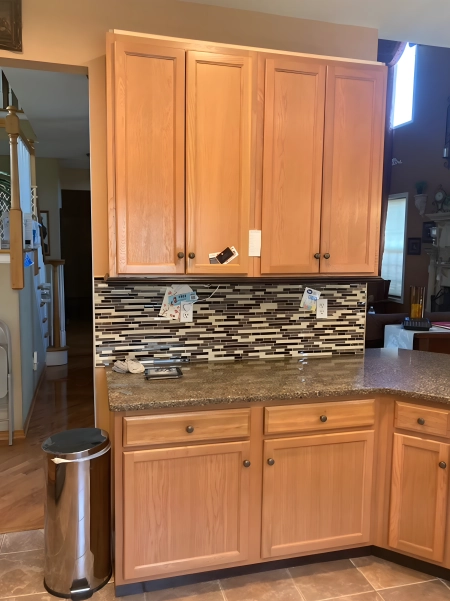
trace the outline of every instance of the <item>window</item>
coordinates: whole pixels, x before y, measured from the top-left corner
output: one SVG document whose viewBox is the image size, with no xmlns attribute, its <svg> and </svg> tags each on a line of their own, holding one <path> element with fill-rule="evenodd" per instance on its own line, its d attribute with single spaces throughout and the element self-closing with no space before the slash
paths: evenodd
<svg viewBox="0 0 450 601">
<path fill-rule="evenodd" d="M 385 233 L 385 244 L 382 262 L 381 277 L 386 280 L 391 280 L 389 291 L 389 298 L 403 302 L 403 293 L 405 250 L 406 220 L 408 197 L 408 193 L 389 196 Z"/>
<path fill-rule="evenodd" d="M 397 127 L 412 122 L 413 118 L 414 84 L 416 56 L 416 46 L 407 44 L 401 57 L 395 66 L 394 77 L 393 106 L 393 118 L 392 127 Z"/>
</svg>

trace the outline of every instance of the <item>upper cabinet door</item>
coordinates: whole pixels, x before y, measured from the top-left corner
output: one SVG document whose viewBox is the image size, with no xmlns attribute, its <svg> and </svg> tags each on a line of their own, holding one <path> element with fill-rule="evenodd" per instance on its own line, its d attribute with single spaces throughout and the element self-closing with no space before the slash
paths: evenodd
<svg viewBox="0 0 450 601">
<path fill-rule="evenodd" d="M 322 172 L 326 66 L 313 61 L 297 60 L 285 57 L 266 60 L 263 181 L 261 274 L 319 273 L 319 260 L 315 256 L 320 250 L 320 227 Z"/>
<path fill-rule="evenodd" d="M 185 50 L 165 48 L 130 42 L 119 42 L 115 41 L 114 67 L 115 103 L 114 109 L 115 215 L 115 249 L 117 274 L 185 273 L 184 250 L 184 144 Z"/>
<path fill-rule="evenodd" d="M 214 54 L 203 52 L 187 52 L 187 145 L 186 149 L 187 233 L 187 272 L 198 274 L 248 274 L 248 254 L 250 215 L 251 131 L 252 103 L 252 58 L 243 56 Z M 231 246 L 235 247 L 240 256 L 225 265 L 209 264 L 209 253 L 218 253 Z"/>
<path fill-rule="evenodd" d="M 385 119 L 386 71 L 385 67 L 328 66 L 325 123 L 322 213 L 321 260 L 320 271 L 324 273 L 365 274 L 378 274 L 378 266 L 384 134 Z"/>
</svg>

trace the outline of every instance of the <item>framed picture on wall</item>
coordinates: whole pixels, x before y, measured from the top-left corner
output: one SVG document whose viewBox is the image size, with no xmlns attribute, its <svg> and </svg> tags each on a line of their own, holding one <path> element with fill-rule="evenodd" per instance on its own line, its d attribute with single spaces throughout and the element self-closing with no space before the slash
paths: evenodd
<svg viewBox="0 0 450 601">
<path fill-rule="evenodd" d="M 408 238 L 407 254 L 410 255 L 420 255 L 421 253 L 421 238 Z"/>
<path fill-rule="evenodd" d="M 40 210 L 40 221 L 42 226 L 41 231 L 41 238 L 44 256 L 48 256 L 51 254 L 50 245 L 49 219 L 49 210 Z"/>
<path fill-rule="evenodd" d="M 0 48 L 3 49 L 13 51 L 22 51 L 22 0 L 0 0 Z"/>
</svg>

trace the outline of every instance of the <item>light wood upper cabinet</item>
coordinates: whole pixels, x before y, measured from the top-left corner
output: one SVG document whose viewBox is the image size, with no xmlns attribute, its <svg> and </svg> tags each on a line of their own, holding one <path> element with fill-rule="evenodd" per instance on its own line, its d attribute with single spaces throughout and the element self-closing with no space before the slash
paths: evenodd
<svg viewBox="0 0 450 601">
<path fill-rule="evenodd" d="M 264 442 L 263 508 L 262 523 L 262 557 L 267 558 L 332 548 L 342 546 L 369 542 L 374 432 L 370 431 L 269 440 Z"/>
<path fill-rule="evenodd" d="M 328 66 L 324 147 L 321 252 L 322 257 L 320 269 L 322 273 L 365 274 L 378 274 L 378 266 L 380 223 L 386 76 L 386 68 L 353 65 L 349 66 Z"/>
<path fill-rule="evenodd" d="M 444 557 L 444 548 L 448 502 L 448 471 L 450 467 L 450 446 L 443 443 L 414 437 L 395 434 L 394 439 L 389 536 L 389 543 L 392 548 L 410 553 L 422 558 L 441 562 Z"/>
<path fill-rule="evenodd" d="M 118 41 L 114 44 L 113 78 L 114 88 L 114 102 L 112 108 L 114 123 L 114 135 L 113 154 L 115 210 L 110 228 L 110 261 L 112 274 L 184 273 L 185 269 L 184 259 L 177 256 L 179 252 L 184 253 L 184 210 L 185 72 L 185 51 L 181 49 L 151 46 L 147 44 Z"/>
<path fill-rule="evenodd" d="M 249 56 L 224 55 L 201 52 L 187 52 L 187 94 L 186 105 L 187 137 L 186 152 L 187 274 L 247 274 L 249 266 L 248 252 L 250 217 L 251 133 L 252 101 L 252 60 Z M 220 252 L 233 245 L 240 255 L 228 265 L 210 265 L 209 254 Z M 189 260 L 190 252 L 196 257 Z"/>
<path fill-rule="evenodd" d="M 249 486 L 250 470 L 242 465 L 249 458 L 250 442 L 230 443 L 125 452 L 123 492 L 124 512 L 124 577 L 128 579 L 172 575 L 179 572 L 217 566 L 246 560 L 248 552 Z"/>
<path fill-rule="evenodd" d="M 261 274 L 319 273 L 319 260 L 313 256 L 320 251 L 320 228 L 323 142 L 326 64 L 287 57 L 265 59 L 265 99 L 263 177 Z"/>
</svg>

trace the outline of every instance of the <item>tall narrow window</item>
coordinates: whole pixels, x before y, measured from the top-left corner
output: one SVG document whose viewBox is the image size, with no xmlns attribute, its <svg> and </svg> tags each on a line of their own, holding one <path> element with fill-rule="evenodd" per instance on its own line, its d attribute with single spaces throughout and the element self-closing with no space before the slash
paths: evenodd
<svg viewBox="0 0 450 601">
<path fill-rule="evenodd" d="M 403 53 L 400 59 L 395 66 L 394 79 L 393 104 L 393 120 L 392 124 L 394 128 L 409 123 L 413 120 L 414 87 L 416 56 L 416 45 L 407 44 Z"/>
<path fill-rule="evenodd" d="M 382 262 L 381 277 L 386 280 L 391 280 L 389 291 L 389 297 L 403 303 L 405 248 L 406 219 L 407 211 L 408 193 L 389 196 L 387 216 L 385 232 L 385 244 Z"/>
</svg>

